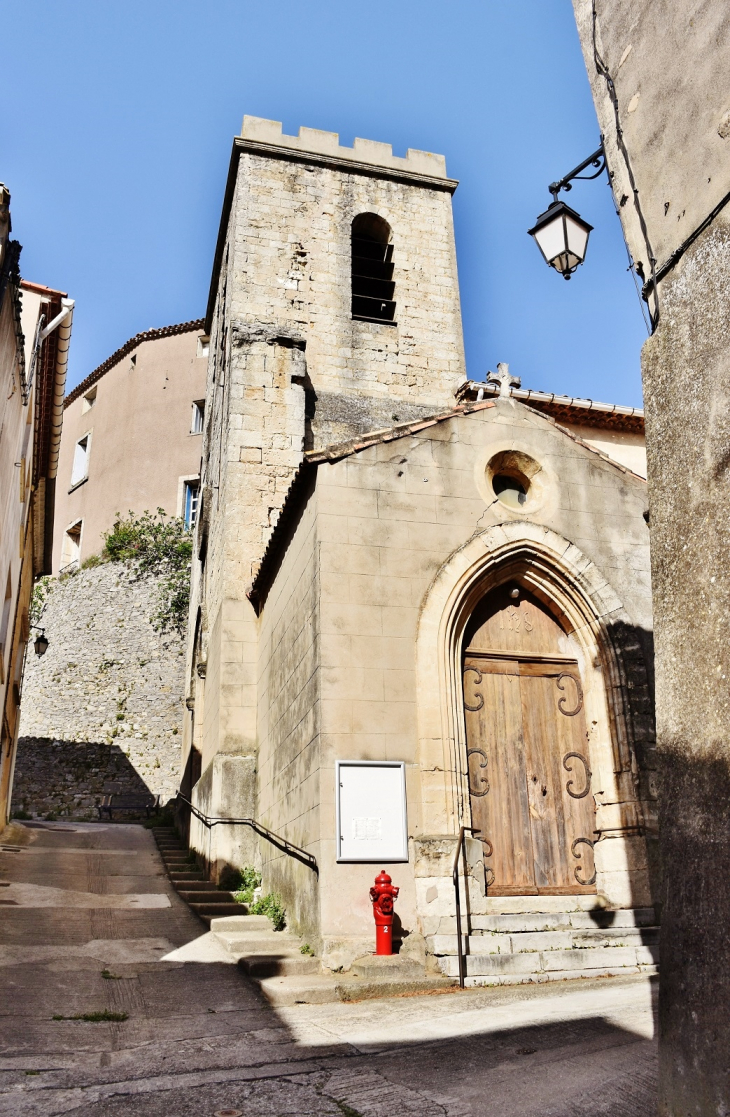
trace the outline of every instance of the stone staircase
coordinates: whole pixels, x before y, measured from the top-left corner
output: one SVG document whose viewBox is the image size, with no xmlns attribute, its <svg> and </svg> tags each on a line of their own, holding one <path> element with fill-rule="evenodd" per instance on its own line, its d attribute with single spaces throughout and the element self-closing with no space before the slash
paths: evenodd
<svg viewBox="0 0 730 1117">
<path fill-rule="evenodd" d="M 155 827 L 152 832 L 171 881 L 179 895 L 204 922 L 209 922 L 212 917 L 240 915 L 246 908 L 235 901 L 231 893 L 220 889 L 207 879 L 173 828 Z"/>
<path fill-rule="evenodd" d="M 658 928 L 653 907 L 618 910 L 565 910 L 561 910 L 487 914 L 472 917 L 472 934 L 463 936 L 467 986 L 530 983 L 657 972 L 658 952 Z M 435 956 L 442 973 L 458 978 L 457 942 L 455 933 L 427 936 L 428 951 Z M 549 907 L 550 897 L 540 905 L 536 897 L 535 907 Z"/>
<path fill-rule="evenodd" d="M 336 974 L 324 967 L 320 958 L 313 956 L 301 938 L 288 931 L 275 931 L 267 916 L 248 915 L 247 905 L 236 903 L 231 893 L 223 891 L 206 879 L 173 828 L 155 827 L 152 832 L 171 880 L 178 894 L 210 928 L 210 932 L 218 947 L 244 970 L 271 1004 L 282 1006 L 304 1003 L 324 1003 L 390 996 L 406 992 L 425 992 L 452 987 L 453 981 L 446 976 L 427 974 L 424 965 L 407 956 L 384 958 L 368 956 L 355 960 L 348 974 Z"/>
</svg>

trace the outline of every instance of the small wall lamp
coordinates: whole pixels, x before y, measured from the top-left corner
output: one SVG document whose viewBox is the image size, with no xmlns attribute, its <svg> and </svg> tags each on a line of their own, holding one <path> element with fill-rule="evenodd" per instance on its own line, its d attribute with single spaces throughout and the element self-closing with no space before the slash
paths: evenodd
<svg viewBox="0 0 730 1117">
<path fill-rule="evenodd" d="M 37 637 L 34 642 L 34 647 L 36 655 L 40 657 L 44 655 L 49 645 L 49 641 L 45 635 L 44 629 L 40 629 Z"/>
<path fill-rule="evenodd" d="M 549 189 L 553 196 L 553 201 L 546 211 L 539 215 L 534 226 L 528 232 L 535 240 L 546 263 L 560 273 L 567 281 L 585 258 L 589 235 L 593 227 L 574 210 L 558 199 L 560 190 L 572 190 L 571 181 L 575 179 L 596 179 L 606 167 L 606 159 L 602 144 L 596 151 L 559 181 L 550 184 Z M 586 175 L 580 173 L 590 167 L 596 168 L 595 173 Z"/>
</svg>

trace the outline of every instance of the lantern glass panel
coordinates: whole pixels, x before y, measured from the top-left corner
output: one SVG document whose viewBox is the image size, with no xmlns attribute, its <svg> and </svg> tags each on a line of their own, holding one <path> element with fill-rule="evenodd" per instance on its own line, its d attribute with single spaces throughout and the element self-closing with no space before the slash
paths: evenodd
<svg viewBox="0 0 730 1117">
<path fill-rule="evenodd" d="M 564 216 L 567 238 L 567 246 L 571 256 L 575 258 L 575 264 L 580 263 L 584 260 L 586 252 L 588 238 L 590 230 L 582 223 L 578 222 L 566 213 Z"/>
<path fill-rule="evenodd" d="M 554 219 L 545 224 L 533 234 L 546 261 L 550 263 L 559 255 L 565 251 L 565 234 L 562 214 L 557 214 Z"/>
</svg>

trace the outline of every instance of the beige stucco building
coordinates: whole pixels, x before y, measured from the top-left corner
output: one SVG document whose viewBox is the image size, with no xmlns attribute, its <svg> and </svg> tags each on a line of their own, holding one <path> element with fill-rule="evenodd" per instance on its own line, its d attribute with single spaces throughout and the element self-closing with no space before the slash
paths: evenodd
<svg viewBox="0 0 730 1117">
<path fill-rule="evenodd" d="M 102 551 L 104 533 L 111 529 L 118 515 L 163 509 L 169 516 L 184 516 L 188 524 L 194 523 L 198 497 L 207 349 L 202 320 L 141 332 L 126 343 L 71 391 L 65 400 L 56 499 L 56 524 L 53 548 L 53 573 L 76 568 L 87 558 Z"/>
<path fill-rule="evenodd" d="M 190 619 L 182 792 L 204 817 L 250 818 L 307 854 L 303 858 L 246 828 L 189 820 L 191 842 L 218 877 L 227 864 L 261 863 L 265 889 L 280 893 L 291 923 L 334 969 L 372 948 L 373 926 L 368 890 L 378 869 L 389 868 L 401 890 L 397 908 L 404 933 L 424 936 L 434 957 L 453 955 L 456 943 L 451 868 L 461 826 L 480 828 L 469 848 L 471 929 L 488 930 L 493 919 L 533 920 L 546 913 L 563 928 L 605 909 L 632 941 L 617 967 L 653 965 L 637 928 L 653 920 L 651 856 L 654 815 L 650 581 L 641 411 L 523 391 L 503 364 L 488 382 L 466 380 L 450 201 L 455 187 L 441 156 L 416 151 L 396 159 L 387 145 L 358 140 L 348 149 L 333 135 L 303 128 L 292 138 L 273 122 L 247 118 L 234 146 L 206 322 L 210 339 L 201 489 Z M 471 975 L 476 980 L 534 980 L 535 957 L 520 960 L 507 943 Z M 539 962 L 556 976 L 575 969 L 584 952 L 561 950 Z"/>
<path fill-rule="evenodd" d="M 63 398 L 74 304 L 65 293 L 20 279 L 20 244 L 10 239 L 10 192 L 0 183 L 0 589 L 3 595 L 0 633 L 0 828 L 8 820 L 26 650 L 29 641 L 40 634 L 31 630 L 29 611 L 34 580 L 39 574 L 50 573 L 55 487 L 61 430 Z"/>
</svg>

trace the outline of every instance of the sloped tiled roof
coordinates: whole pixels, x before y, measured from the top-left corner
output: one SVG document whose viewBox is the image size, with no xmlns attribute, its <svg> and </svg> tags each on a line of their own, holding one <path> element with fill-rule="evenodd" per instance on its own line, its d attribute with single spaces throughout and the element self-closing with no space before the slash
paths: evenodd
<svg viewBox="0 0 730 1117">
<path fill-rule="evenodd" d="M 304 497 L 312 488 L 317 467 L 323 464 L 334 463 L 368 448 L 418 434 L 436 425 L 454 418 L 494 408 L 495 400 L 484 400 L 462 404 L 449 411 L 426 419 L 400 424 L 363 435 L 356 439 L 305 452 L 303 460 L 295 473 L 285 498 L 280 515 L 270 537 L 257 572 L 247 595 L 257 609 L 265 599 L 289 533 L 300 511 Z M 619 471 L 645 484 L 645 479 L 584 440 L 551 417 L 523 403 L 528 411 L 536 411 L 540 418 L 551 424 L 572 441 Z"/>
<path fill-rule="evenodd" d="M 64 401 L 64 409 L 68 406 L 97 382 L 112 368 L 128 354 L 136 349 L 141 343 L 177 335 L 197 330 L 202 330 L 204 326 L 204 318 L 155 329 L 152 329 L 139 333 L 130 339 L 94 370 L 78 385 L 67 395 Z"/>
</svg>

